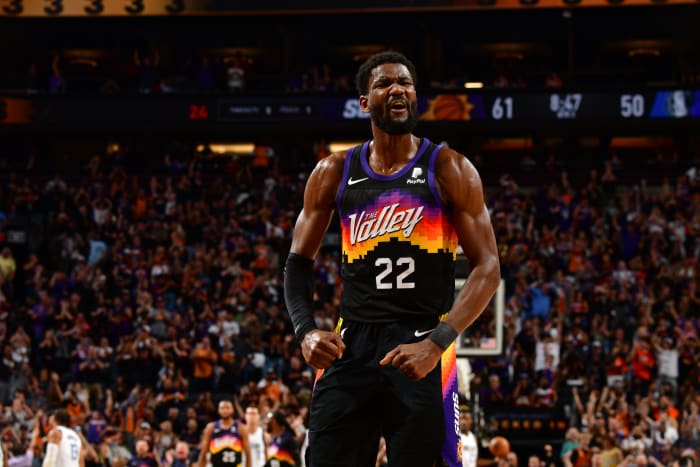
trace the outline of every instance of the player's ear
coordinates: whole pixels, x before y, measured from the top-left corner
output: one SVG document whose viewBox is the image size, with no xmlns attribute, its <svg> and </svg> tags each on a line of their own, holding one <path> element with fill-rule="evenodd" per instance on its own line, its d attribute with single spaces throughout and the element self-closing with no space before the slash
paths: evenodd
<svg viewBox="0 0 700 467">
<path fill-rule="evenodd" d="M 369 107 L 368 98 L 366 95 L 361 95 L 359 98 L 359 103 L 361 111 L 365 113 L 369 113 L 370 111 Z"/>
</svg>

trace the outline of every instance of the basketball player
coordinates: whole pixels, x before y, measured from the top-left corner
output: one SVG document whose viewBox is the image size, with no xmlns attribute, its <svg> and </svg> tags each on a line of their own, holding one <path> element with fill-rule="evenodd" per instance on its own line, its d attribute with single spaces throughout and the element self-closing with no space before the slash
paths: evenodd
<svg viewBox="0 0 700 467">
<path fill-rule="evenodd" d="M 470 412 L 464 411 L 460 417 L 460 435 L 462 451 L 462 463 L 463 467 L 477 467 L 478 451 L 478 446 L 476 437 L 472 430 L 473 426 L 473 418 Z"/>
<path fill-rule="evenodd" d="M 231 401 L 223 400 L 218 403 L 218 413 L 220 418 L 214 422 L 209 422 L 203 431 L 198 462 L 198 467 L 206 467 L 207 461 L 207 454 L 209 454 L 209 461 L 212 467 L 252 467 L 247 427 L 233 418 L 234 409 Z"/>
<path fill-rule="evenodd" d="M 266 460 L 266 456 L 267 444 L 264 430 L 260 422 L 260 413 L 258 407 L 253 405 L 251 405 L 246 408 L 244 416 L 246 421 L 246 427 L 248 431 L 248 435 L 250 450 L 252 458 L 251 462 L 253 467 L 263 467 Z"/>
<path fill-rule="evenodd" d="M 8 450 L 4 439 L 0 441 L 0 467 L 7 467 L 7 462 L 9 458 L 8 454 Z"/>
<path fill-rule="evenodd" d="M 399 52 L 378 52 L 362 64 L 356 76 L 360 109 L 370 116 L 372 139 L 345 152 L 334 153 L 319 161 L 308 179 L 285 270 L 285 301 L 305 360 L 322 372 L 315 383 L 310 408 L 308 460 L 310 466 L 373 466 L 381 434 L 386 438 L 388 466 L 431 467 L 440 457 L 451 466 L 462 466 L 459 456 L 459 414 L 454 347 L 455 338 L 481 314 L 499 285 L 500 275 L 497 247 L 478 172 L 461 153 L 412 134 L 417 121 L 416 71 L 412 62 Z M 316 328 L 313 316 L 313 265 L 328 225 L 337 209 L 342 231 L 342 291 L 340 320 L 334 333 Z M 455 254 L 460 243 L 473 270 L 456 299 L 454 294 Z"/>
<path fill-rule="evenodd" d="M 295 433 L 286 419 L 283 413 L 276 411 L 267 416 L 267 430 L 271 437 L 267 453 L 267 461 L 264 467 L 292 467 L 300 465 L 299 450 Z"/>
<path fill-rule="evenodd" d="M 57 409 L 50 418 L 50 422 L 51 428 L 46 438 L 47 442 L 46 452 L 43 460 L 42 467 L 81 467 L 82 441 L 76 432 L 69 427 L 71 420 L 70 416 L 65 409 Z"/>
</svg>

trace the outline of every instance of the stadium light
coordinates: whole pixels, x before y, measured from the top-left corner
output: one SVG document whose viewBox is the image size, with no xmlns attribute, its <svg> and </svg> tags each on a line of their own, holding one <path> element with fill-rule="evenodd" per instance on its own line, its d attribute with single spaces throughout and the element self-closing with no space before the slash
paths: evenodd
<svg viewBox="0 0 700 467">
<path fill-rule="evenodd" d="M 208 147 L 212 155 L 228 155 L 232 154 L 245 155 L 253 155 L 255 148 L 255 143 L 246 142 L 238 143 L 213 143 L 206 146 L 204 145 L 200 145 L 196 148 L 197 152 L 203 152 Z"/>
<path fill-rule="evenodd" d="M 359 145 L 363 143 L 363 141 L 333 141 L 329 143 L 329 149 L 331 153 L 339 152 L 344 151 L 352 147 Z"/>
</svg>

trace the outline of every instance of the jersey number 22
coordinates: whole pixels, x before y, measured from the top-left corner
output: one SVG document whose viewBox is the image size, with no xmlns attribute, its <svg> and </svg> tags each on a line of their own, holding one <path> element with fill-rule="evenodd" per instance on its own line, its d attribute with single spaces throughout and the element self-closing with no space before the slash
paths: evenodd
<svg viewBox="0 0 700 467">
<path fill-rule="evenodd" d="M 415 262 L 413 258 L 409 257 L 401 257 L 396 260 L 396 266 L 397 272 L 395 286 L 398 289 L 411 289 L 415 288 L 415 283 L 410 281 L 409 277 L 415 270 Z M 394 265 L 391 259 L 386 257 L 381 257 L 376 259 L 375 266 L 382 268 L 375 279 L 377 289 L 381 290 L 394 289 L 394 284 L 388 276 L 393 272 Z"/>
</svg>

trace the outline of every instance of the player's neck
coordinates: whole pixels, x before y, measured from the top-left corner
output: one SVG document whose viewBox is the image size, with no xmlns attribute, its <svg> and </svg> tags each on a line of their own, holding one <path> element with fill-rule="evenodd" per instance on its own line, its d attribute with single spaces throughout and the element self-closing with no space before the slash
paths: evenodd
<svg viewBox="0 0 700 467">
<path fill-rule="evenodd" d="M 419 138 L 411 134 L 395 135 L 391 135 L 384 132 L 375 132 L 373 140 L 370 145 L 369 163 L 373 171 L 379 174 L 388 175 L 396 172 L 415 156 L 418 150 L 420 142 Z"/>
<path fill-rule="evenodd" d="M 221 426 L 226 427 L 228 427 L 232 425 L 234 421 L 235 420 L 231 417 L 227 417 L 229 418 L 221 418 L 220 421 Z"/>
</svg>

